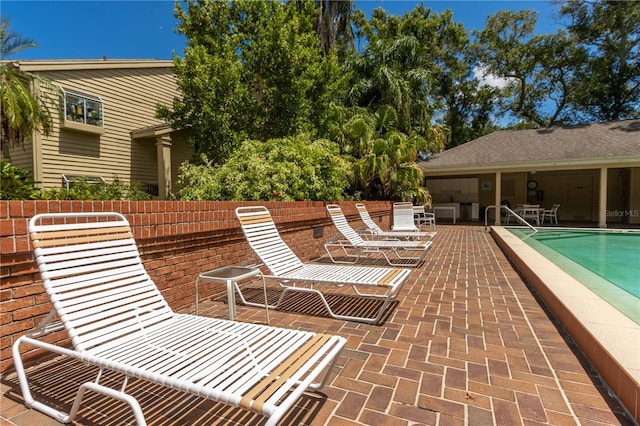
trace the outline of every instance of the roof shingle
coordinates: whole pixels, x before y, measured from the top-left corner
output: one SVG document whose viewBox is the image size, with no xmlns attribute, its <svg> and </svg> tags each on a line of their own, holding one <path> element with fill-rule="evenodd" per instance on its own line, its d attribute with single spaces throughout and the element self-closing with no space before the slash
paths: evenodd
<svg viewBox="0 0 640 426">
<path fill-rule="evenodd" d="M 550 161 L 591 160 L 603 160 L 628 157 L 636 157 L 640 162 L 640 120 L 626 120 L 611 122 L 535 129 L 498 131 L 435 155 L 430 159 L 419 164 L 426 172 L 433 168 L 486 166 Z"/>
</svg>

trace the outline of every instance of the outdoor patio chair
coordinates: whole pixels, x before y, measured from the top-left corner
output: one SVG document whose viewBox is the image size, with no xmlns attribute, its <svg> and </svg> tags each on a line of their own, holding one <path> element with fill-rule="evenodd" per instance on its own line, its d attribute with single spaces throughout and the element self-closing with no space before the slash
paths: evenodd
<svg viewBox="0 0 640 426">
<path fill-rule="evenodd" d="M 29 228 L 35 256 L 46 291 L 53 305 L 52 311 L 31 334 L 19 338 L 13 346 L 13 358 L 26 405 L 65 423 L 74 421 L 87 389 L 127 403 L 132 410 L 138 425 L 146 425 L 138 400 L 125 392 L 129 379 L 136 378 L 265 415 L 267 425 L 275 425 L 289 410 L 306 390 L 316 390 L 322 387 L 346 340 L 341 337 L 178 313 L 173 311 L 145 270 L 129 225 L 124 216 L 116 213 L 39 214 L 30 220 Z M 99 369 L 96 380 L 81 384 L 69 414 L 33 399 L 20 352 L 22 344 L 29 345 L 74 358 Z M 38 339 L 43 335 L 65 329 L 71 340 L 71 348 L 54 345 Z M 125 376 L 120 390 L 99 383 L 105 371 L 119 372 Z"/>
<path fill-rule="evenodd" d="M 407 269 L 303 263 L 282 239 L 267 208 L 260 206 L 248 206 L 236 208 L 236 214 L 244 234 L 250 246 L 269 272 L 263 277 L 275 279 L 284 290 L 275 305 L 269 305 L 269 308 L 278 309 L 283 302 L 288 292 L 303 292 L 317 295 L 331 317 L 338 319 L 377 324 L 406 281 L 411 271 Z M 334 312 L 323 293 L 315 288 L 319 284 L 327 284 L 333 286 L 350 286 L 359 297 L 370 298 L 382 301 L 378 309 L 373 311 L 373 316 L 366 317 L 338 314 Z"/>
<path fill-rule="evenodd" d="M 503 223 L 508 225 L 511 221 L 512 216 L 513 218 L 512 210 L 510 209 L 505 211 L 504 216 Z M 514 213 L 518 214 L 515 212 L 514 212 Z"/>
<path fill-rule="evenodd" d="M 417 228 L 413 231 L 383 231 L 372 219 L 365 205 L 361 203 L 357 203 L 355 206 L 363 222 L 366 226 L 365 232 L 360 232 L 365 238 L 370 235 L 380 238 L 389 239 L 396 239 L 400 238 L 405 239 L 431 239 L 437 234 L 434 232 L 425 232 L 421 231 Z"/>
<path fill-rule="evenodd" d="M 517 217 L 517 216 L 521 216 L 523 214 L 523 210 L 524 204 L 516 204 L 516 207 L 512 210 L 510 205 L 507 201 L 503 201 L 502 205 L 506 206 L 509 209 L 505 210 L 504 224 L 508 224 L 507 225 L 511 223 L 511 220 L 513 217 L 516 223 L 519 221 Z"/>
<path fill-rule="evenodd" d="M 549 222 L 553 224 L 558 224 L 557 213 L 560 204 L 553 204 L 552 208 L 550 209 L 544 209 L 542 212 L 542 223 L 544 224 L 546 218 L 549 218 Z"/>
<path fill-rule="evenodd" d="M 427 206 L 413 206 L 414 220 L 417 227 L 421 230 L 424 225 L 429 225 L 429 230 L 435 234 L 436 230 L 436 219 L 434 211 L 427 211 Z"/>
<path fill-rule="evenodd" d="M 536 225 L 540 226 L 540 216 L 543 209 L 540 208 L 538 204 L 525 204 L 522 208 L 522 213 L 521 217 L 526 221 L 530 223 L 531 221 L 535 221 Z"/>
<path fill-rule="evenodd" d="M 339 205 L 329 204 L 326 208 L 334 224 L 343 238 L 328 241 L 324 246 L 331 260 L 335 263 L 357 263 L 361 258 L 377 254 L 382 256 L 390 266 L 410 266 L 415 267 L 421 264 L 433 241 L 422 240 L 418 241 L 380 240 L 365 240 L 350 226 Z M 337 249 L 349 260 L 338 260 L 331 252 Z"/>
<path fill-rule="evenodd" d="M 414 214 L 414 205 L 410 202 L 395 202 L 392 209 L 393 215 L 393 221 L 392 230 L 397 231 L 412 231 L 414 232 L 421 230 L 416 226 Z"/>
</svg>

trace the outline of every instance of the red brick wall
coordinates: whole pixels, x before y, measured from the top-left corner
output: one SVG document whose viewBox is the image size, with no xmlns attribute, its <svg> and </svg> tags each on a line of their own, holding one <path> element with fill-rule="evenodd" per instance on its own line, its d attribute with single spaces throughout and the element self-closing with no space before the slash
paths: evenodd
<svg viewBox="0 0 640 426">
<path fill-rule="evenodd" d="M 108 201 L 0 201 L 0 330 L 0 373 L 12 365 L 11 346 L 16 338 L 32 330 L 52 308 L 42 286 L 37 268 L 33 260 L 27 229 L 28 220 L 37 213 L 97 211 L 114 211 L 124 214 L 130 223 L 147 270 L 173 309 L 180 310 L 193 305 L 195 280 L 201 272 L 232 264 L 244 262 L 253 263 L 257 262 L 244 238 L 234 211 L 237 206 L 261 204 L 269 209 L 283 238 L 302 260 L 307 260 L 324 254 L 323 242 L 335 235 L 335 230 L 327 214 L 324 202 L 192 202 L 150 201 L 144 202 Z M 382 218 L 381 227 L 389 228 L 391 202 L 366 202 L 371 216 Z M 360 227 L 358 215 L 353 202 L 339 203 L 351 222 Z M 324 236 L 315 239 L 312 231 L 319 226 Z M 61 333 L 52 337 L 49 341 L 59 341 L 66 337 Z"/>
</svg>

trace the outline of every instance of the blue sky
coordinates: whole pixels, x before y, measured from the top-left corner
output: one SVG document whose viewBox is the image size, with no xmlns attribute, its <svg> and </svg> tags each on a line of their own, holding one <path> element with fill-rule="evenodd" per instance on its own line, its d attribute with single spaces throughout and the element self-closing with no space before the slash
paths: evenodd
<svg viewBox="0 0 640 426">
<path fill-rule="evenodd" d="M 1 0 L 0 11 L 3 18 L 10 18 L 12 31 L 36 41 L 39 46 L 15 55 L 10 59 L 97 59 L 105 56 L 111 59 L 171 59 L 174 51 L 181 55 L 184 48 L 184 39 L 175 34 L 176 20 L 173 15 L 174 2 L 167 0 L 149 0 L 127 1 L 114 0 L 92 1 L 65 1 Z M 559 27 L 555 17 L 556 8 L 548 1 L 488 0 L 463 0 L 431 1 L 425 0 L 424 5 L 439 13 L 447 9 L 452 9 L 454 21 L 463 23 L 468 30 L 484 28 L 487 16 L 505 8 L 513 10 L 531 9 L 539 11 L 537 33 L 555 33 Z M 400 15 L 413 9 L 421 1 L 397 0 L 356 0 L 356 6 L 369 14 L 375 7 L 381 7 L 390 13 Z"/>
</svg>

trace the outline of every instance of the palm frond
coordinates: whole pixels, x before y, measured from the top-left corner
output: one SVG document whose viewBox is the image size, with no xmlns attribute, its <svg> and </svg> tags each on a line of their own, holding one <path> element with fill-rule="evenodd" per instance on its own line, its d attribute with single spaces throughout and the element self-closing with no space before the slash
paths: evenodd
<svg viewBox="0 0 640 426">
<path fill-rule="evenodd" d="M 10 19 L 6 18 L 2 18 L 0 21 L 0 58 L 5 59 L 25 49 L 30 48 L 37 47 L 37 43 L 31 39 L 21 37 L 19 34 L 15 33 L 10 30 Z"/>
</svg>

